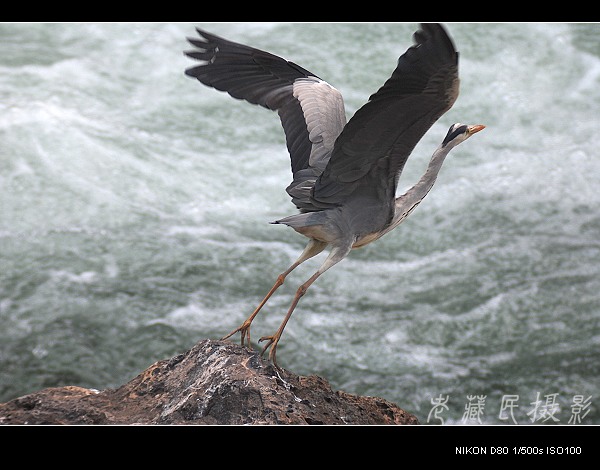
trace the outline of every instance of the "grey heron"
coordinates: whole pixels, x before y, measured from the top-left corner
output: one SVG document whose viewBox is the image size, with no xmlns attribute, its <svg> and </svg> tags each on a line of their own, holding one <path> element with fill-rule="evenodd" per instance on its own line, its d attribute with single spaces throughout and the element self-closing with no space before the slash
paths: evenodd
<svg viewBox="0 0 600 470">
<path fill-rule="evenodd" d="M 341 261 L 354 249 L 375 241 L 398 226 L 419 204 L 432 188 L 447 155 L 456 146 L 483 129 L 484 125 L 453 124 L 431 158 L 426 172 L 417 183 L 400 196 L 396 197 L 399 177 L 411 152 L 431 126 L 452 107 L 459 94 L 458 55 L 452 40 L 441 24 L 422 24 L 413 36 L 414 42 L 399 59 L 391 76 L 347 122 L 343 97 L 336 88 L 299 65 L 265 51 L 233 42 L 197 28 L 198 38 L 186 38 L 196 49 L 184 53 L 201 63 L 185 70 L 185 74 L 214 89 L 226 92 L 233 97 L 278 112 L 291 159 L 292 180 L 286 190 L 299 212 L 271 223 L 289 226 L 310 240 L 297 260 L 277 278 L 273 286 L 250 316 L 237 328 L 222 339 L 226 339 L 240 332 L 242 345 L 250 346 L 250 327 L 257 314 L 293 270 L 328 247 L 331 251 L 318 270 L 298 288 L 280 327 L 273 335 L 260 337 L 259 342 L 267 341 L 261 354 L 269 350 L 269 359 L 277 368 L 276 351 L 283 332 L 300 299 L 323 273 Z"/>
</svg>

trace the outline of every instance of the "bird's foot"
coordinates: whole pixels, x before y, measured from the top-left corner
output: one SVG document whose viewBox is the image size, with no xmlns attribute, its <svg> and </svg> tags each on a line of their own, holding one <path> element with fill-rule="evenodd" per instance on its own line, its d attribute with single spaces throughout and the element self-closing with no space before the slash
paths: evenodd
<svg viewBox="0 0 600 470">
<path fill-rule="evenodd" d="M 241 337 L 241 345 L 244 346 L 246 341 L 246 346 L 252 349 L 250 338 L 250 331 L 251 321 L 246 320 L 242 325 L 231 332 L 227 335 L 220 339 L 224 341 L 240 331 Z"/>
<path fill-rule="evenodd" d="M 268 355 L 269 360 L 276 369 L 280 369 L 280 368 L 276 361 L 276 352 L 277 346 L 279 339 L 280 335 L 275 335 L 271 336 L 265 336 L 260 338 L 258 342 L 260 343 L 264 341 L 267 341 L 266 345 L 263 348 L 261 352 L 261 358 L 268 349 L 269 351 L 269 357 Z"/>
</svg>

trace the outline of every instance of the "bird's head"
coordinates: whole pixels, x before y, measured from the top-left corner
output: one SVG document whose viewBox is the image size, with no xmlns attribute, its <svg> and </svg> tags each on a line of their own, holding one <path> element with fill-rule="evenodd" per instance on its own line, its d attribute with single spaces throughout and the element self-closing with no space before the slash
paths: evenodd
<svg viewBox="0 0 600 470">
<path fill-rule="evenodd" d="M 487 126 L 481 125 L 467 125 L 460 123 L 455 123 L 450 127 L 448 132 L 445 138 L 442 143 L 442 147 L 450 146 L 451 148 L 465 141 L 471 136 L 476 133 L 484 129 Z"/>
</svg>

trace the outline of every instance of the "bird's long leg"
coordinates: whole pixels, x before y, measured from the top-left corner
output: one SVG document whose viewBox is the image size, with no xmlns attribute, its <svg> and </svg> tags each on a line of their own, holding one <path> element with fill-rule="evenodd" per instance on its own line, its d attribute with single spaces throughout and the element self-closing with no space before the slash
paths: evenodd
<svg viewBox="0 0 600 470">
<path fill-rule="evenodd" d="M 313 239 L 312 238 L 296 262 L 293 263 L 286 271 L 279 275 L 275 283 L 264 298 L 249 317 L 237 328 L 227 335 L 222 338 L 224 340 L 239 332 L 241 333 L 241 344 L 244 345 L 246 340 L 249 347 L 251 347 L 250 338 L 250 331 L 251 323 L 265 304 L 278 288 L 283 284 L 286 277 L 296 268 L 305 261 L 315 256 L 323 251 L 327 245 L 327 243 Z"/>
<path fill-rule="evenodd" d="M 278 367 L 276 360 L 276 352 L 277 346 L 285 327 L 298 303 L 301 297 L 304 296 L 309 287 L 315 282 L 318 277 L 347 256 L 351 249 L 351 245 L 347 247 L 337 247 L 333 249 L 328 257 L 318 271 L 313 274 L 307 281 L 298 288 L 291 305 L 285 317 L 280 326 L 274 335 L 261 337 L 258 342 L 267 341 L 260 355 L 263 355 L 270 347 L 269 355 L 269 359 L 274 366 Z"/>
</svg>

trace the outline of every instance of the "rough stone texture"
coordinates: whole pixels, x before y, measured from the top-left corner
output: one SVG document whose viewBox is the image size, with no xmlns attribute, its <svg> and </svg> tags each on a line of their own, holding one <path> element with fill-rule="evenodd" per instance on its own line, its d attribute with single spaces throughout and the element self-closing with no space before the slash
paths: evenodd
<svg viewBox="0 0 600 470">
<path fill-rule="evenodd" d="M 186 353 L 155 363 L 132 380 L 119 388 L 100 391 L 73 386 L 46 389 L 14 399 L 0 405 L 0 424 L 205 424 L 209 425 L 278 424 L 365 424 L 370 425 L 419 424 L 417 418 L 384 399 L 352 395 L 341 391 L 333 391 L 326 380 L 317 376 L 299 376 L 285 370 L 276 369 L 256 352 L 227 341 L 203 340 Z"/>
</svg>

